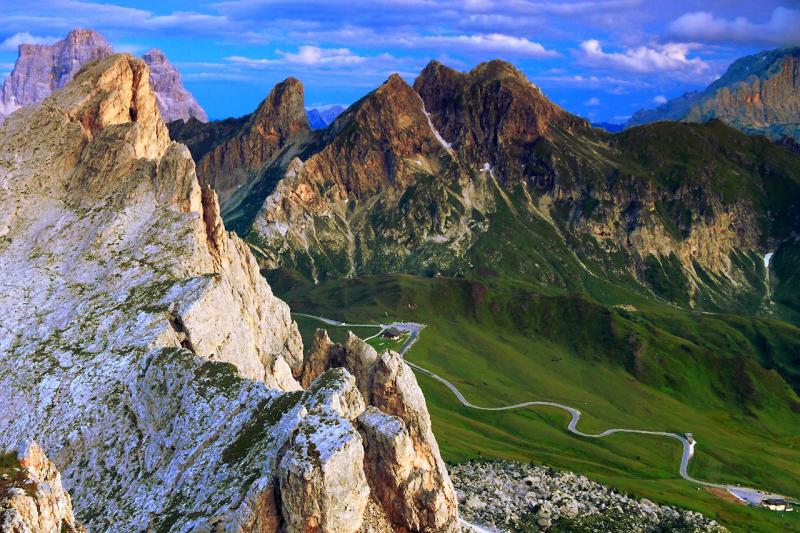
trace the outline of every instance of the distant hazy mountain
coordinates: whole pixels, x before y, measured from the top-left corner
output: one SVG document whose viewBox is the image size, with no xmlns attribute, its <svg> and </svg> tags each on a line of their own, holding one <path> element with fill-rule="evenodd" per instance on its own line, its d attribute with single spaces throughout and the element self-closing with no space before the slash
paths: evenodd
<svg viewBox="0 0 800 533">
<path fill-rule="evenodd" d="M 332 123 L 346 108 L 340 105 L 336 105 L 326 108 L 311 108 L 307 109 L 307 114 L 309 123 L 312 129 L 323 129 Z"/>
<path fill-rule="evenodd" d="M 704 91 L 687 93 L 652 110 L 642 110 L 634 114 L 626 125 L 628 127 L 661 120 L 679 120 L 695 122 L 703 122 L 717 118 L 745 132 L 763 134 L 775 139 L 788 136 L 800 139 L 800 47 L 767 51 L 745 57 L 734 62 L 723 76 L 707 87 Z"/>
<path fill-rule="evenodd" d="M 75 29 L 68 34 L 66 38 L 51 45 L 23 44 L 19 46 L 19 56 L 13 70 L 0 88 L 0 120 L 17 109 L 40 102 L 56 90 L 66 85 L 83 65 L 91 61 L 104 58 L 112 54 L 112 47 L 102 35 L 92 30 L 84 29 Z M 206 113 L 184 87 L 179 73 L 159 49 L 151 49 L 142 58 L 150 68 L 150 81 L 155 91 L 159 108 L 165 121 L 194 118 L 207 122 Z"/>
<path fill-rule="evenodd" d="M 192 95 L 183 85 L 179 72 L 167 59 L 160 49 L 151 49 L 141 57 L 150 68 L 150 80 L 156 94 L 158 106 L 165 122 L 181 119 L 186 120 L 193 118 L 206 122 L 207 117 L 205 112 Z"/>
<path fill-rule="evenodd" d="M 598 128 L 602 129 L 611 133 L 615 133 L 623 130 L 626 124 L 603 122 L 598 122 L 596 123 L 591 123 L 592 127 Z"/>
<path fill-rule="evenodd" d="M 70 32 L 66 38 L 51 45 L 31 44 L 23 44 L 19 46 L 19 55 L 13 70 L 0 89 L 0 118 L 22 107 L 40 102 L 54 91 L 66 85 L 83 64 L 90 61 L 103 58 L 112 53 L 112 47 L 102 35 L 90 30 L 77 29 Z"/>
</svg>

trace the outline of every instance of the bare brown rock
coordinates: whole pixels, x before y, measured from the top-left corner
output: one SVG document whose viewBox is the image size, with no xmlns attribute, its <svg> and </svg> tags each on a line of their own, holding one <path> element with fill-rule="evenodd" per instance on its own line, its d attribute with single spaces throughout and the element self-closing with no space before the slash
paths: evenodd
<svg viewBox="0 0 800 533">
<path fill-rule="evenodd" d="M 197 166 L 198 178 L 202 185 L 209 185 L 215 190 L 224 205 L 236 190 L 250 182 L 259 174 L 263 166 L 273 160 L 285 146 L 307 134 L 310 130 L 304 107 L 302 84 L 296 78 L 289 78 L 276 86 L 237 132 L 205 154 Z"/>
<path fill-rule="evenodd" d="M 414 254 L 423 242 L 433 243 L 434 253 L 459 257 L 474 228 L 466 224 L 465 212 L 481 203 L 483 182 L 471 183 L 468 172 L 459 166 L 446 140 L 441 137 L 430 122 L 418 94 L 398 75 L 393 75 L 377 89 L 348 108 L 317 141 L 323 148 L 304 160 L 294 159 L 286 167 L 283 177 L 264 201 L 251 226 L 254 237 L 265 245 L 260 258 L 267 268 L 308 260 L 325 262 L 326 275 L 350 276 L 372 270 L 375 263 L 402 270 L 406 260 L 426 261 L 427 256 Z M 454 196 L 453 201 L 434 201 L 437 194 Z"/>
<path fill-rule="evenodd" d="M 453 146 L 457 153 L 474 168 L 481 168 L 487 163 L 503 181 L 519 179 L 524 171 L 524 160 L 532 150 L 534 142 L 554 128 L 585 129 L 589 126 L 585 120 L 566 112 L 553 103 L 514 66 L 503 61 L 495 60 L 480 64 L 467 73 L 458 72 L 435 61 L 426 66 L 414 82 L 414 87 L 424 101 L 432 123 Z"/>
</svg>

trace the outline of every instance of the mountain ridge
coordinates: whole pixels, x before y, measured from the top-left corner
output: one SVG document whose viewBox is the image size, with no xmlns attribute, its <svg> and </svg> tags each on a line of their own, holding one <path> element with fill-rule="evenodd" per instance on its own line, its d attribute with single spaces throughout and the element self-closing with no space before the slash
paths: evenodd
<svg viewBox="0 0 800 533">
<path fill-rule="evenodd" d="M 735 300 L 750 307 L 766 293 L 763 269 L 751 255 L 765 255 L 790 238 L 791 213 L 798 211 L 794 194 L 782 198 L 766 191 L 776 187 L 797 187 L 789 156 L 756 140 L 730 133 L 720 122 L 700 127 L 689 125 L 651 125 L 611 136 L 553 104 L 511 64 L 493 60 L 464 74 L 432 61 L 410 87 L 396 75 L 340 115 L 332 126 L 289 145 L 281 158 L 251 174 L 250 183 L 261 192 L 239 202 L 246 210 L 223 200 L 223 212 L 256 247 L 265 266 L 276 268 L 283 258 L 315 279 L 328 268 L 333 276 L 386 272 L 463 274 L 476 266 L 497 269 L 496 243 L 510 239 L 496 217 L 505 211 L 513 220 L 528 212 L 537 226 L 535 239 L 562 240 L 557 246 L 578 265 L 589 262 L 609 276 L 628 280 L 676 303 L 722 308 Z M 520 267 L 539 263 L 538 274 L 566 287 L 581 281 L 565 279 L 546 261 L 531 260 L 531 251 L 520 250 Z M 790 202 L 774 209 L 777 222 L 767 220 L 760 208 L 766 202 Z M 668 141 L 670 135 L 687 135 L 695 144 L 672 147 Z M 757 156 L 774 159 L 775 168 L 758 167 Z M 364 102 L 404 103 L 397 109 Z M 686 167 L 685 158 L 712 166 Z M 743 187 L 741 198 L 731 194 L 735 187 Z M 312 266 L 316 260 L 324 260 L 324 267 Z"/>
<path fill-rule="evenodd" d="M 705 122 L 716 117 L 747 133 L 762 134 L 777 140 L 783 137 L 800 138 L 800 84 L 798 80 L 800 69 L 800 46 L 761 52 L 734 61 L 720 78 L 711 83 L 705 90 L 685 94 L 664 104 L 653 110 L 642 110 L 634 114 L 627 123 L 628 127 L 658 120 L 682 120 L 694 122 Z"/>
</svg>

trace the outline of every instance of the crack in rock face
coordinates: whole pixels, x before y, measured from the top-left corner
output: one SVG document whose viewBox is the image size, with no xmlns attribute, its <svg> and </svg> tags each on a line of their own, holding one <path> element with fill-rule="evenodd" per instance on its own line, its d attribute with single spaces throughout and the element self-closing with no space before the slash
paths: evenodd
<svg viewBox="0 0 800 533">
<path fill-rule="evenodd" d="M 0 281 L 0 308 L 5 312 L 0 345 L 0 449 L 12 449 L 21 439 L 35 439 L 62 477 L 78 518 L 90 530 L 147 531 L 458 531 L 456 499 L 430 428 L 430 418 L 417 382 L 395 353 L 377 354 L 354 337 L 339 349 L 342 361 L 326 356 L 317 365 L 304 360 L 301 338 L 286 304 L 273 295 L 247 245 L 223 227 L 214 190 L 200 188 L 188 148 L 169 140 L 144 63 L 127 55 L 113 55 L 84 67 L 71 82 L 38 105 L 13 113 L 0 128 Z"/>
</svg>

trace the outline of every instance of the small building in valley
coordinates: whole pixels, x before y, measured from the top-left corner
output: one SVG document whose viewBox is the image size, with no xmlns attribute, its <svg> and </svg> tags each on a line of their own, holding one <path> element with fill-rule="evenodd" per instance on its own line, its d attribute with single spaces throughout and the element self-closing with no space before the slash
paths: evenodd
<svg viewBox="0 0 800 533">
<path fill-rule="evenodd" d="M 769 499 L 764 499 L 761 503 L 762 506 L 768 509 L 775 511 L 781 511 L 781 512 L 794 510 L 789 506 L 789 504 L 786 500 L 779 498 L 767 498 Z"/>
</svg>

